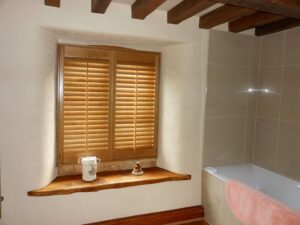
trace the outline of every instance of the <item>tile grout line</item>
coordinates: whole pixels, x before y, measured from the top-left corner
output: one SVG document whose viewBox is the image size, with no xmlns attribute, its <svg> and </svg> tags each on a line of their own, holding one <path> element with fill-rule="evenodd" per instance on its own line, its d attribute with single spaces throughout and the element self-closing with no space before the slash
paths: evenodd
<svg viewBox="0 0 300 225">
<path fill-rule="evenodd" d="M 208 63 L 208 65 L 214 66 L 225 67 L 229 67 L 240 68 L 249 69 L 255 66 L 247 65 L 233 65 L 229 64 L 215 63 Z"/>
<path fill-rule="evenodd" d="M 279 146 L 280 140 L 279 142 L 280 136 L 280 132 L 281 124 L 280 119 L 281 121 L 281 112 L 283 88 L 284 72 L 285 55 L 286 49 L 286 30 L 283 34 L 283 48 L 281 68 L 281 75 L 280 92 L 279 109 L 278 122 L 278 126 L 276 142 L 275 157 L 275 172 L 278 172 L 278 164 L 279 150 Z"/>
<path fill-rule="evenodd" d="M 239 115 L 235 116 L 228 116 L 224 115 L 226 116 L 218 115 L 214 115 L 216 116 L 213 115 L 211 116 L 206 116 L 206 118 L 216 118 L 217 119 L 218 118 L 223 119 L 227 118 L 225 119 L 233 119 L 240 118 L 238 119 L 246 118 L 246 116 L 237 116 Z"/>
<path fill-rule="evenodd" d="M 242 116 L 223 116 L 219 115 L 221 116 L 206 116 L 206 118 L 213 119 L 238 119 L 249 118 L 253 118 L 254 120 L 255 116 L 248 116 L 250 117 Z M 300 125 L 300 122 L 291 120 L 287 120 L 281 119 L 270 118 L 262 116 L 256 116 L 256 118 L 266 120 L 276 121 L 279 120 L 281 122 L 283 122 L 293 124 Z"/>
<path fill-rule="evenodd" d="M 274 121 L 278 121 L 292 124 L 300 125 L 300 122 L 289 120 L 285 120 L 279 119 L 269 118 L 261 116 L 258 116 L 259 119 L 268 120 Z"/>
<path fill-rule="evenodd" d="M 246 100 L 246 109 L 245 113 L 244 130 L 244 144 L 243 149 L 244 147 L 243 157 L 243 161 L 246 162 L 247 162 L 247 143 L 248 139 L 247 137 L 248 125 L 249 107 L 249 100 L 251 93 L 247 93 Z M 250 54 L 249 58 L 248 79 L 248 88 L 251 82 L 251 70 L 252 72 L 251 66 L 253 54 L 253 41 L 255 41 L 251 39 L 250 44 Z"/>
<path fill-rule="evenodd" d="M 300 64 L 285 64 L 281 65 L 277 65 L 263 66 L 260 68 L 265 69 L 280 68 L 283 67 L 299 67 L 300 65 Z"/>
<path fill-rule="evenodd" d="M 260 94 L 256 93 L 255 100 L 255 107 L 254 124 L 254 129 L 252 141 L 252 164 L 254 164 L 255 154 L 256 137 L 257 121 L 257 115 L 258 105 L 259 95 Z M 256 88 L 259 88 L 260 84 L 261 76 L 261 57 L 262 43 L 262 39 L 260 36 L 259 41 L 259 48 L 258 65 L 258 71 L 256 84 Z"/>
</svg>

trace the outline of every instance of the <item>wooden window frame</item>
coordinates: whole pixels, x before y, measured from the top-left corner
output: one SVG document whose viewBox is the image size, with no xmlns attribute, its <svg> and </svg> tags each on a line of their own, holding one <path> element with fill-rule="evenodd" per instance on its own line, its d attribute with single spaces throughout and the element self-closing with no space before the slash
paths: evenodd
<svg viewBox="0 0 300 225">
<path fill-rule="evenodd" d="M 65 155 L 63 147 L 64 140 L 63 139 L 63 128 L 64 88 L 64 61 L 65 57 L 80 58 L 90 60 L 108 59 L 110 63 L 110 78 L 109 85 L 110 89 L 109 94 L 109 130 L 110 128 L 109 137 L 109 148 L 108 152 L 109 156 L 101 157 L 103 161 L 111 162 L 112 161 L 128 160 L 153 158 L 157 158 L 158 129 L 159 123 L 159 95 L 160 61 L 160 52 L 150 52 L 118 47 L 106 46 L 84 46 L 78 45 L 58 44 L 58 61 L 57 92 L 56 101 L 57 105 L 56 120 L 57 155 L 57 162 L 58 166 L 76 164 L 77 159 L 72 159 L 73 162 L 66 163 L 63 156 Z M 147 56 L 155 58 L 155 74 L 156 78 L 155 85 L 155 92 L 154 137 L 154 146 L 153 151 L 122 151 L 117 152 L 112 146 L 113 141 L 114 115 L 115 94 L 116 92 L 115 88 L 116 70 L 116 57 L 119 53 L 123 57 L 131 57 L 131 61 L 135 57 L 139 62 L 145 58 L 147 62 Z"/>
</svg>

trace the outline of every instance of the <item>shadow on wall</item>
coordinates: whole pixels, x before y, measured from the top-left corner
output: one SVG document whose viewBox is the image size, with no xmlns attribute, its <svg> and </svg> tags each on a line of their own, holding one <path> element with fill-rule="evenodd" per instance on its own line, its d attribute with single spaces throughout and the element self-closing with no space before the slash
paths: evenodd
<svg viewBox="0 0 300 225">
<path fill-rule="evenodd" d="M 201 100 L 199 97 L 202 91 L 201 86 L 202 82 L 201 73 L 201 53 L 200 48 L 193 44 L 180 44 L 163 48 L 162 55 L 162 68 L 160 100 L 160 120 L 159 143 L 159 157 L 158 162 L 160 166 L 167 168 L 173 171 L 182 172 L 191 172 L 198 168 L 201 152 L 201 148 L 199 139 L 201 126 L 200 122 L 201 112 Z M 199 52 L 194 50 L 199 48 Z"/>
</svg>

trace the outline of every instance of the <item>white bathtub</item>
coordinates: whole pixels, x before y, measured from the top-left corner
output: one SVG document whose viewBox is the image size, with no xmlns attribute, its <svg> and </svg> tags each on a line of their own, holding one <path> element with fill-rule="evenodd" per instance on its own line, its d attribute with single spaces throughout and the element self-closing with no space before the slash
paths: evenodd
<svg viewBox="0 0 300 225">
<path fill-rule="evenodd" d="M 208 167 L 204 170 L 224 181 L 231 179 L 237 180 L 250 186 L 281 202 L 291 208 L 295 210 L 300 212 L 300 182 L 296 181 L 272 172 L 257 166 L 250 164 L 245 164 L 241 165 L 230 166 L 220 167 Z"/>
</svg>

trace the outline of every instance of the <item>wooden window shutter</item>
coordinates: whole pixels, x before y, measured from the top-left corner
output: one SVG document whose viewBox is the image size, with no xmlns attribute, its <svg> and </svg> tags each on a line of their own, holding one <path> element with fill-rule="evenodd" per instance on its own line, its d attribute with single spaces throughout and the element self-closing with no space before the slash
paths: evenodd
<svg viewBox="0 0 300 225">
<path fill-rule="evenodd" d="M 113 158 L 118 159 L 135 158 L 152 157 L 156 156 L 157 152 L 158 104 L 159 57 L 159 54 L 151 54 L 126 51 L 117 51 L 115 55 L 115 81 L 114 106 L 113 147 Z"/>
<path fill-rule="evenodd" d="M 60 124 L 61 124 L 59 141 L 61 150 L 59 156 L 60 162 L 65 164 L 72 163 L 76 163 L 79 157 L 92 155 L 100 157 L 105 160 L 111 159 L 110 146 L 110 105 L 109 101 L 110 97 L 111 57 L 112 53 L 104 51 L 92 51 L 86 48 L 62 46 L 60 50 L 62 52 L 60 60 L 63 75 L 60 80 L 63 91 L 60 110 L 61 108 Z"/>
<path fill-rule="evenodd" d="M 58 118 L 58 152 L 59 164 L 76 164 L 80 156 L 96 156 L 105 161 L 112 160 L 144 158 L 157 157 L 158 110 L 160 54 L 109 47 L 92 47 L 60 45 L 59 50 L 58 108 L 57 112 Z"/>
</svg>

